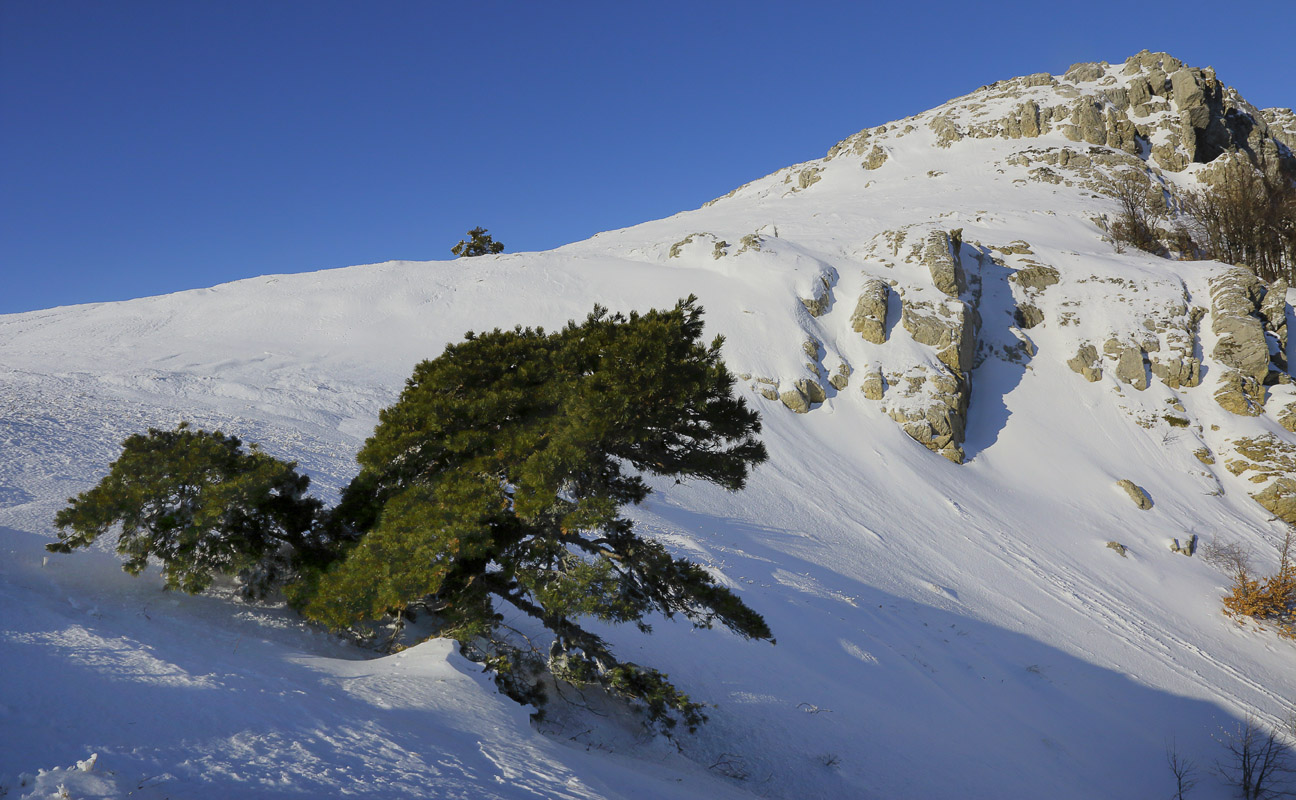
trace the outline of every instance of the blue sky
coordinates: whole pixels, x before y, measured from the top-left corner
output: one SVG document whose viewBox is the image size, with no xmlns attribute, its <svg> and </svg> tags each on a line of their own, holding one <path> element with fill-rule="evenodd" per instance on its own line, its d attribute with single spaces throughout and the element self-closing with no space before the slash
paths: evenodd
<svg viewBox="0 0 1296 800">
<path fill-rule="evenodd" d="M 835 142 L 863 128 L 921 111 L 996 80 L 1039 71 L 1059 73 L 1076 61 L 1119 61 L 1140 49 L 1165 50 L 1196 66 L 1209 65 L 1259 107 L 1296 105 L 1296 17 L 1289 0 L 1251 0 L 1237 13 L 1216 2 L 1136 3 L 1101 0 L 1056 6 L 1039 2 L 776 3 L 772 2 L 358 2 L 243 0 L 0 0 L 0 313 L 151 295 L 270 273 L 304 271 L 397 259 L 442 259 L 469 228 L 482 224 L 511 251 L 545 249 L 690 208 L 788 164 L 819 157 Z"/>
</svg>

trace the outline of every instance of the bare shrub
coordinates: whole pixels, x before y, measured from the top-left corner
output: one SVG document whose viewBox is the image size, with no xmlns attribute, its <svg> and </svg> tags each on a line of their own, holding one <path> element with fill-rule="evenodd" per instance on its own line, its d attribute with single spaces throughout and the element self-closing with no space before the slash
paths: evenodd
<svg viewBox="0 0 1296 800">
<path fill-rule="evenodd" d="M 1122 251 L 1124 246 L 1132 246 L 1140 250 L 1159 255 L 1167 255 L 1167 250 L 1160 240 L 1157 224 L 1167 217 L 1168 212 L 1160 186 L 1137 169 L 1125 168 L 1112 175 L 1098 178 L 1100 190 L 1116 200 L 1120 212 L 1110 227 L 1109 232 L 1118 250 Z"/>
<path fill-rule="evenodd" d="M 1172 800 L 1185 800 L 1187 794 L 1198 782 L 1196 765 L 1194 761 L 1180 755 L 1174 742 L 1172 741 L 1167 745 L 1166 754 L 1167 762 L 1176 781 L 1175 793 Z"/>
<path fill-rule="evenodd" d="M 1250 572 L 1251 553 L 1249 549 L 1238 541 L 1223 541 L 1213 538 L 1210 542 L 1203 544 L 1200 549 L 1201 556 L 1206 563 L 1230 575 L 1240 572 Z"/>
<path fill-rule="evenodd" d="M 1232 732 L 1225 731 L 1221 741 L 1228 753 L 1225 758 L 1216 762 L 1216 772 L 1246 800 L 1261 800 L 1296 796 L 1292 789 L 1292 776 L 1296 774 L 1296 766 L 1291 749 L 1281 740 L 1276 732 L 1265 727 L 1252 715 L 1248 715 Z"/>
</svg>

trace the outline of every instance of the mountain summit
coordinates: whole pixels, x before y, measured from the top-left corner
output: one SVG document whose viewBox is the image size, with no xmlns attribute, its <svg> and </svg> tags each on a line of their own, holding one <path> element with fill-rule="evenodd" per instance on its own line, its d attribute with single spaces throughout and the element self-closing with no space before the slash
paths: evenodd
<svg viewBox="0 0 1296 800">
<path fill-rule="evenodd" d="M 1091 63 L 996 83 L 922 114 L 869 128 L 834 145 L 825 158 L 775 171 L 699 208 L 547 251 L 270 276 L 165 296 L 0 316 L 0 535 L 10 554 L 0 566 L 3 730 L 0 785 L 24 794 L 16 776 L 98 755 L 103 782 L 171 796 L 557 797 L 1144 797 L 1174 794 L 1166 748 L 1203 766 L 1216 763 L 1240 725 L 1281 729 L 1296 694 L 1295 645 L 1271 629 L 1222 615 L 1221 600 L 1240 562 L 1259 576 L 1273 571 L 1296 512 L 1296 416 L 1292 292 L 1277 273 L 1200 259 L 1179 231 L 1188 197 L 1247 175 L 1284 187 L 1296 176 L 1296 114 L 1254 108 L 1207 70 L 1146 50 L 1118 65 Z M 538 729 L 442 641 L 378 659 L 309 629 L 282 609 L 160 594 L 156 574 L 128 579 L 105 553 L 42 558 L 57 508 L 100 478 L 128 434 L 185 420 L 242 437 L 303 466 L 329 499 L 354 471 L 353 456 L 414 366 L 472 330 L 562 324 L 601 304 L 617 312 L 668 307 L 692 293 L 706 310 L 707 332 L 724 334 L 723 357 L 762 418 L 770 457 L 738 495 L 696 483 L 661 485 L 633 514 L 636 528 L 699 564 L 766 618 L 779 644 L 772 648 L 659 620 L 649 638 L 611 626 L 602 632 L 621 654 L 638 651 L 710 711 L 697 736 L 651 740 L 595 698 L 572 693 Z M 1146 215 L 1148 253 L 1127 243 L 1129 207 Z M 1202 768 L 1199 796 L 1227 797 L 1232 789 Z"/>
</svg>

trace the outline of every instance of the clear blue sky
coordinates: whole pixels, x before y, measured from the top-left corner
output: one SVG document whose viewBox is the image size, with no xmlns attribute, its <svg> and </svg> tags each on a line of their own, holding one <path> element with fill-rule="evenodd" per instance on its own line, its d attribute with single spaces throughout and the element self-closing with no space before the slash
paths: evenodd
<svg viewBox="0 0 1296 800">
<path fill-rule="evenodd" d="M 511 251 L 545 249 L 693 207 L 788 164 L 822 156 L 830 145 L 862 128 L 921 111 L 990 82 L 1036 71 L 1060 72 L 1076 61 L 1118 61 L 1143 48 L 1168 51 L 1195 66 L 1209 65 L 1259 107 L 1296 105 L 1296 11 L 1291 0 L 1255 0 L 1239 6 L 1193 0 L 1164 4 L 1101 0 L 1055 6 L 1044 2 L 702 2 L 513 2 L 266 0 L 0 0 L 0 313 L 157 294 L 274 272 L 295 272 L 396 259 L 442 259 L 471 226 L 484 225 Z"/>
</svg>

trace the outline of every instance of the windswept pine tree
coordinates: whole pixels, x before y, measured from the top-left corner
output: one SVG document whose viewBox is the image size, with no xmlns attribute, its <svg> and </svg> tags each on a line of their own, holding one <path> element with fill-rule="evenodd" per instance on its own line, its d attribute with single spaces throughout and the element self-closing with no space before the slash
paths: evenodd
<svg viewBox="0 0 1296 800">
<path fill-rule="evenodd" d="M 298 589 L 296 598 L 306 614 L 339 629 L 417 609 L 434 615 L 438 635 L 454 638 L 496 672 L 501 687 L 515 697 L 533 701 L 543 697 L 538 680 L 546 673 L 576 684 L 596 684 L 642 705 L 652 719 L 669 729 L 679 715 L 691 728 L 703 720 L 699 707 L 654 669 L 616 659 L 605 640 L 580 625 L 583 618 L 635 625 L 647 633 L 649 614 L 680 615 L 705 628 L 718 622 L 744 637 L 773 640 L 764 619 L 697 565 L 669 554 L 659 542 L 638 536 L 621 507 L 643 501 L 651 491 L 644 475 L 705 480 L 735 491 L 742 488 L 750 468 L 766 460 L 758 415 L 733 394 L 734 379 L 720 359 L 721 338 L 703 344 L 702 310 L 692 296 L 666 311 L 612 315 L 598 306 L 582 324 L 570 323 L 560 332 L 518 328 L 472 336 L 417 366 L 398 402 L 382 413 L 380 425 L 359 454 L 361 472 L 344 492 L 332 524 L 359 537 L 358 545 L 333 567 Z M 546 642 L 502 626 L 505 607 L 525 612 L 549 634 Z"/>
</svg>

